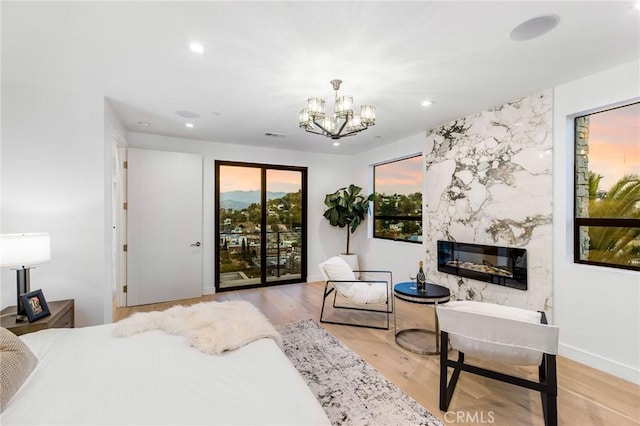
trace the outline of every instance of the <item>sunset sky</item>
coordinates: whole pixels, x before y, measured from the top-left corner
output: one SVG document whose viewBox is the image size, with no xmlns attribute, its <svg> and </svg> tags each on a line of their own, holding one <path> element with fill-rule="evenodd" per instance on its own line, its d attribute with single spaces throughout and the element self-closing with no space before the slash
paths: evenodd
<svg viewBox="0 0 640 426">
<path fill-rule="evenodd" d="M 625 174 L 640 174 L 640 102 L 632 105 L 590 115 L 589 138 L 589 170 L 604 176 L 600 184 L 600 189 L 607 190 Z"/>
<path fill-rule="evenodd" d="M 227 166 L 220 166 L 220 193 L 238 190 L 243 191 L 260 190 L 260 183 L 261 169 L 253 167 Z M 301 173 L 296 171 L 278 170 L 267 170 L 267 191 L 276 192 L 297 192 L 301 187 Z"/>
<path fill-rule="evenodd" d="M 296 192 L 301 189 L 301 185 L 302 179 L 301 172 L 282 170 L 267 170 L 267 191 L 274 192 Z"/>
<path fill-rule="evenodd" d="M 400 194 L 411 194 L 417 192 L 422 192 L 422 159 L 420 155 L 409 159 L 376 166 L 375 171 L 375 192 L 390 195 L 395 193 Z"/>
</svg>

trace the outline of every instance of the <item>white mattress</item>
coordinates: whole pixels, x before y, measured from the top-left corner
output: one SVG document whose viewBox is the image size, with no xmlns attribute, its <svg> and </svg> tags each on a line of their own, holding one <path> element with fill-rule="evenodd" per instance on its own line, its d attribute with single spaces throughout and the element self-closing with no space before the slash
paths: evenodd
<svg viewBox="0 0 640 426">
<path fill-rule="evenodd" d="M 125 338 L 112 337 L 111 325 L 73 329 L 52 329 L 21 336 L 40 361 L 36 368 L 0 416 L 1 425 L 45 424 L 54 425 L 161 425 L 232 424 L 255 425 L 311 425 L 330 424 L 324 411 L 301 377 L 277 345 L 272 339 L 261 339 L 239 349 L 219 355 L 207 355 L 185 345 L 182 337 L 168 335 L 161 331 L 152 331 Z"/>
</svg>

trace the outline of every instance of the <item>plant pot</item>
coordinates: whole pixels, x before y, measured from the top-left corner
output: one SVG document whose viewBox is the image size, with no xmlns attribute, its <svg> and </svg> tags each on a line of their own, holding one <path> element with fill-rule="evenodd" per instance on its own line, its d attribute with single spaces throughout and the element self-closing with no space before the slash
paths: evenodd
<svg viewBox="0 0 640 426">
<path fill-rule="evenodd" d="M 340 257 L 345 260 L 352 270 L 352 271 L 356 271 L 359 270 L 358 258 L 356 254 L 340 254 Z M 359 272 L 355 272 L 355 276 L 358 280 L 360 276 Z"/>
</svg>

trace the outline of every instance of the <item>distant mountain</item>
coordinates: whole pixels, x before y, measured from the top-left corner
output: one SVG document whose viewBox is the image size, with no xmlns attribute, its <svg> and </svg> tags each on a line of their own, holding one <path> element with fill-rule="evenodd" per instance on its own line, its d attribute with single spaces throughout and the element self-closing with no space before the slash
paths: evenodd
<svg viewBox="0 0 640 426">
<path fill-rule="evenodd" d="M 246 208 L 251 204 L 260 202 L 260 190 L 253 190 L 251 191 L 233 191 L 225 192 L 220 194 L 220 207 L 225 209 L 242 210 Z M 271 192 L 267 191 L 267 200 L 283 197 L 288 192 Z"/>
<path fill-rule="evenodd" d="M 250 204 L 250 203 L 236 201 L 234 200 L 221 200 L 220 203 L 220 207 L 225 209 L 238 211 L 246 209 Z"/>
</svg>

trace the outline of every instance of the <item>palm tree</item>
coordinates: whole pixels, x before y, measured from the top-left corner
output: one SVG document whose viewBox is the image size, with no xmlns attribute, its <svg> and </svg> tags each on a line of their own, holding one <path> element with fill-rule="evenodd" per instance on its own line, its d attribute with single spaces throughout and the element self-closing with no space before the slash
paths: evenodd
<svg viewBox="0 0 640 426">
<path fill-rule="evenodd" d="M 626 175 L 616 182 L 608 192 L 598 190 L 602 176 L 590 171 L 589 176 L 589 218 L 605 218 L 640 219 L 640 174 Z M 632 258 L 637 257 L 638 247 L 631 243 L 640 239 L 640 228 L 622 227 L 590 226 L 588 231 L 590 243 L 589 254 L 589 260 L 599 262 L 629 265 Z"/>
<path fill-rule="evenodd" d="M 599 174 L 589 171 L 589 183 L 588 181 L 589 189 L 589 200 L 593 200 L 597 199 L 601 192 L 599 188 L 600 183 L 603 178 L 603 176 Z"/>
</svg>

